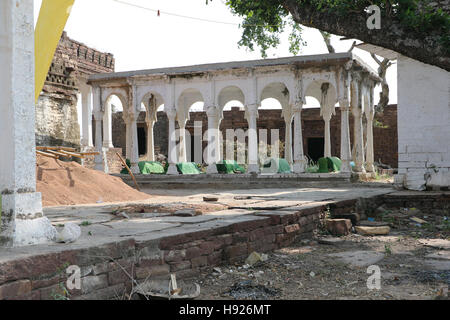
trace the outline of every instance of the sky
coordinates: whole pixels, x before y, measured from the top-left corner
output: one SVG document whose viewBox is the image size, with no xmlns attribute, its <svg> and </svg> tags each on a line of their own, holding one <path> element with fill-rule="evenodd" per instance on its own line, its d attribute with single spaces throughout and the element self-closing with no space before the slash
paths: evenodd
<svg viewBox="0 0 450 320">
<path fill-rule="evenodd" d="M 262 59 L 259 49 L 252 52 L 245 48 L 239 48 L 237 44 L 241 37 L 242 31 L 238 26 L 242 19 L 233 15 L 223 0 L 210 0 L 207 6 L 205 0 L 119 0 L 162 12 L 159 17 L 155 12 L 122 4 L 115 0 L 76 0 L 65 29 L 69 37 L 101 51 L 114 54 L 116 61 L 116 71 L 123 71 L 191 65 L 208 63 Z M 302 47 L 299 55 L 304 55 L 329 53 L 318 30 L 304 27 L 303 36 L 307 43 L 306 47 Z M 282 34 L 280 47 L 268 51 L 268 58 L 274 58 L 292 56 L 286 34 Z M 395 64 L 388 69 L 387 77 L 390 88 L 390 103 L 397 103 L 397 69 Z M 333 36 L 332 43 L 337 52 L 345 52 L 351 47 L 353 40 L 340 41 L 339 37 Z M 377 71 L 377 65 L 368 52 L 355 48 L 353 52 L 359 56 Z M 166 13 L 222 22 L 216 23 L 167 15 Z M 35 0 L 35 21 L 37 18 L 42 0 Z M 375 90 L 375 103 L 378 103 L 379 87 Z M 263 108 L 270 108 L 274 101 L 263 104 Z M 314 102 L 308 100 L 308 104 L 314 105 Z"/>
</svg>

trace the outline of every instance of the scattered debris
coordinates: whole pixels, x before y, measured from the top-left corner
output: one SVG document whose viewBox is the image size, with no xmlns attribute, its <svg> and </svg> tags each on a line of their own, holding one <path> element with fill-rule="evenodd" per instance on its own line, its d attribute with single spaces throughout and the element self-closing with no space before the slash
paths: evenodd
<svg viewBox="0 0 450 320">
<path fill-rule="evenodd" d="M 388 226 L 371 227 L 365 226 L 355 226 L 355 228 L 356 232 L 362 235 L 385 235 L 389 234 L 390 230 L 390 227 Z"/>
<path fill-rule="evenodd" d="M 218 197 L 203 197 L 203 201 L 208 202 L 217 202 L 219 200 Z"/>
<path fill-rule="evenodd" d="M 438 249 L 450 250 L 450 240 L 440 239 L 425 239 L 423 240 L 419 240 L 420 243 L 426 246 L 431 247 Z"/>
<path fill-rule="evenodd" d="M 266 254 L 260 254 L 256 252 L 252 252 L 245 261 L 246 265 L 252 266 L 259 262 L 262 262 L 267 261 L 268 257 L 268 255 Z"/>
<path fill-rule="evenodd" d="M 234 284 L 229 290 L 228 294 L 235 299 L 264 300 L 278 295 L 279 291 L 275 289 L 266 287 L 267 286 L 255 284 L 252 280 L 246 280 Z"/>
<path fill-rule="evenodd" d="M 325 237 L 323 238 L 319 238 L 318 241 L 319 244 L 333 245 L 337 245 L 343 243 L 344 241 L 344 240 L 339 238 L 333 237 L 329 237 L 325 238 Z"/>
<path fill-rule="evenodd" d="M 191 217 L 196 216 L 201 214 L 202 213 L 197 213 L 195 209 L 189 208 L 185 209 L 184 209 L 176 211 L 172 214 L 175 216 L 186 217 Z"/>
<path fill-rule="evenodd" d="M 61 243 L 71 243 L 76 241 L 81 235 L 81 230 L 80 226 L 74 223 L 66 223 L 62 231 L 57 235 L 56 242 Z"/>
<path fill-rule="evenodd" d="M 428 222 L 424 220 L 416 217 L 411 217 L 410 220 L 419 224 L 425 224 Z"/>
<path fill-rule="evenodd" d="M 190 283 L 183 281 L 173 281 L 173 277 L 169 280 L 148 280 L 141 284 L 137 286 L 134 292 L 143 300 L 163 299 L 172 300 L 170 299 L 183 300 L 192 300 L 196 298 L 200 295 L 200 285 L 196 283 Z"/>
</svg>

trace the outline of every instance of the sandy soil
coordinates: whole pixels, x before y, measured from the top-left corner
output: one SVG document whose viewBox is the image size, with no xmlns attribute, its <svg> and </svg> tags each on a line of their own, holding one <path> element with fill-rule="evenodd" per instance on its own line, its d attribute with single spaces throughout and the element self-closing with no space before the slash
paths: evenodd
<svg viewBox="0 0 450 320">
<path fill-rule="evenodd" d="M 99 171 L 85 168 L 75 162 L 65 162 L 45 157 L 38 156 L 36 169 L 37 185 L 37 191 L 42 193 L 43 206 L 51 206 L 113 202 L 128 201 L 132 201 L 148 199 L 149 195 L 138 191 L 130 187 L 119 178 L 111 176 Z"/>
</svg>

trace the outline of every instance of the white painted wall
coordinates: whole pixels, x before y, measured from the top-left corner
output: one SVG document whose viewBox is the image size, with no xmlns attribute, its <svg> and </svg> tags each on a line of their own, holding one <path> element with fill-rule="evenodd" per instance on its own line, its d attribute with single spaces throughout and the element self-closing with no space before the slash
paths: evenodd
<svg viewBox="0 0 450 320">
<path fill-rule="evenodd" d="M 428 175 L 428 186 L 438 185 L 443 186 L 450 186 L 450 73 L 437 67 L 425 64 L 409 58 L 399 55 L 398 62 L 398 134 L 399 156 L 399 177 L 409 189 L 423 189 Z"/>
</svg>

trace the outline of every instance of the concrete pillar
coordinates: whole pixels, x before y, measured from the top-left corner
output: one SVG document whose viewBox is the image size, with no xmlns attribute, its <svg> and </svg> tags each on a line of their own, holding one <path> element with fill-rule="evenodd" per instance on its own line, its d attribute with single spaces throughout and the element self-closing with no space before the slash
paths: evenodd
<svg viewBox="0 0 450 320">
<path fill-rule="evenodd" d="M 0 246 L 19 246 L 32 244 L 45 243 L 55 237 L 56 231 L 47 218 L 43 216 L 41 194 L 36 192 L 36 170 L 34 86 L 34 37 L 33 0 L 1 0 L 0 5 L 1 19 L 0 32 L 0 146 L 2 153 L 0 159 L 0 190 L 2 201 L 0 227 Z"/>
<path fill-rule="evenodd" d="M 134 174 L 138 174 L 140 173 L 139 164 L 138 166 L 139 160 L 138 140 L 137 129 L 137 119 L 138 115 L 134 112 L 130 112 L 128 115 L 130 124 L 130 141 L 131 143 L 130 148 L 131 156 L 130 158 L 131 166 L 130 168 L 133 173 Z"/>
<path fill-rule="evenodd" d="M 258 104 L 247 105 L 247 118 L 249 127 L 248 132 L 248 173 L 260 173 L 259 167 L 258 160 L 258 145 L 257 128 L 258 108 Z"/>
<path fill-rule="evenodd" d="M 174 107 L 172 108 L 167 108 L 165 111 L 167 115 L 169 124 L 168 151 L 168 161 L 169 165 L 167 173 L 169 175 L 175 175 L 179 174 L 176 165 L 177 161 L 176 134 L 175 126 L 176 116 L 176 111 Z"/>
<path fill-rule="evenodd" d="M 360 98 L 358 97 L 359 93 L 357 91 L 356 94 L 352 95 L 352 99 L 351 104 L 352 114 L 354 118 L 354 152 L 355 170 L 356 172 L 365 173 L 365 169 L 363 165 L 364 163 L 364 152 L 363 139 L 362 116 L 362 111 L 360 102 Z"/>
<path fill-rule="evenodd" d="M 104 156 L 102 140 L 102 123 L 104 115 L 104 112 L 100 111 L 95 111 L 94 113 L 95 129 L 95 150 L 100 154 L 96 155 L 95 154 L 94 163 L 95 161 L 94 169 L 97 170 L 106 172 L 107 170 L 104 165 Z"/>
<path fill-rule="evenodd" d="M 129 116 L 128 118 L 128 113 L 127 113 L 124 111 L 122 116 L 126 127 L 125 136 L 126 134 L 126 144 L 125 153 L 126 159 L 131 159 L 131 122 Z"/>
<path fill-rule="evenodd" d="M 372 109 L 367 112 L 366 111 L 367 126 L 366 130 L 367 134 L 366 149 L 366 161 L 365 168 L 367 172 L 375 172 L 374 161 L 374 153 L 373 134 L 373 130 L 374 112 L 373 108 L 369 108 Z"/>
<path fill-rule="evenodd" d="M 350 164 L 352 156 L 351 155 L 350 139 L 349 118 L 349 100 L 343 100 L 339 102 L 340 106 L 341 114 L 341 146 L 340 155 L 342 163 L 341 168 L 341 172 L 351 172 L 351 166 Z"/>
<path fill-rule="evenodd" d="M 290 111 L 288 116 L 285 115 L 285 157 L 286 161 L 290 164 L 291 168 L 293 164 L 292 143 L 292 114 Z"/>
<path fill-rule="evenodd" d="M 82 109 L 82 134 L 81 145 L 84 147 L 93 147 L 92 130 L 92 91 L 90 86 L 84 85 L 86 86 L 80 86 L 81 93 Z"/>
<path fill-rule="evenodd" d="M 186 124 L 186 120 L 182 120 L 178 119 L 179 129 L 179 154 L 178 161 L 181 163 L 186 163 L 187 161 L 186 148 L 187 148 L 186 141 L 186 127 L 185 129 Z"/>
<path fill-rule="evenodd" d="M 147 129 L 147 161 L 155 161 L 154 142 L 154 133 L 153 131 L 155 122 L 153 120 L 147 119 L 146 119 Z"/>
<path fill-rule="evenodd" d="M 106 101 L 105 105 L 105 109 L 103 121 L 103 147 L 108 149 L 110 148 L 114 148 L 112 141 L 112 107 L 110 103 Z"/>
<path fill-rule="evenodd" d="M 207 108 L 208 124 L 208 130 L 207 135 L 208 139 L 207 154 L 207 173 L 212 174 L 218 174 L 216 163 L 220 154 L 218 137 L 219 123 L 219 112 L 217 106 L 210 106 Z"/>
<path fill-rule="evenodd" d="M 301 173 L 305 172 L 306 166 L 306 162 L 304 154 L 303 144 L 302 129 L 302 124 L 301 115 L 303 103 L 301 102 L 296 103 L 293 108 L 294 126 L 294 162 L 293 171 L 296 173 Z"/>
</svg>

